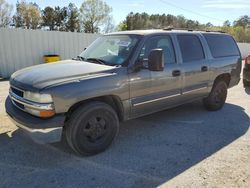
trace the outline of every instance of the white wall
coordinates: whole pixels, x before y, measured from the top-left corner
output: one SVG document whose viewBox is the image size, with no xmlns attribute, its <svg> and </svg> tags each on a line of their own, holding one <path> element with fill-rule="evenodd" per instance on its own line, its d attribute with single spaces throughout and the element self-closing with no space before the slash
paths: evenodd
<svg viewBox="0 0 250 188">
<path fill-rule="evenodd" d="M 95 34 L 75 33 L 68 32 L 48 31 L 34 30 L 12 29 L 0 29 L 0 76 L 5 78 L 10 76 L 14 72 L 25 67 L 39 64 L 43 63 L 43 56 L 50 54 L 56 54 L 60 55 L 61 59 L 70 59 L 80 54 L 84 49 L 100 35 Z"/>
<path fill-rule="evenodd" d="M 238 43 L 238 45 L 239 47 L 243 58 L 248 57 L 246 56 L 250 55 L 250 43 Z"/>
</svg>

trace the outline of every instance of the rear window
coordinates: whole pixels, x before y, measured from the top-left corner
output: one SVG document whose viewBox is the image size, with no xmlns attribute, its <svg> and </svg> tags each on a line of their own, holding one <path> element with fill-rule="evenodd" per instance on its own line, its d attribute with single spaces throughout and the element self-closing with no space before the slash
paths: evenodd
<svg viewBox="0 0 250 188">
<path fill-rule="evenodd" d="M 216 58 L 232 56 L 236 56 L 240 55 L 239 52 L 238 48 L 234 40 L 231 36 L 227 35 L 209 34 L 203 34 L 206 39 L 213 57 Z"/>
<path fill-rule="evenodd" d="M 201 60 L 205 58 L 203 48 L 199 38 L 197 36 L 193 35 L 179 35 L 177 36 L 181 51 L 183 60 L 184 63 L 189 62 Z"/>
</svg>

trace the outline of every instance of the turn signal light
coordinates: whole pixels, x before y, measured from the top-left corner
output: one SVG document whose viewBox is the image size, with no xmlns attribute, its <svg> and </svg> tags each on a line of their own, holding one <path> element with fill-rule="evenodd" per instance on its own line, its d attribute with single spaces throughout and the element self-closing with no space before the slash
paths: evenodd
<svg viewBox="0 0 250 188">
<path fill-rule="evenodd" d="M 44 118 L 48 118 L 54 116 L 55 114 L 55 112 L 51 110 L 49 111 L 40 111 L 40 117 Z"/>
</svg>

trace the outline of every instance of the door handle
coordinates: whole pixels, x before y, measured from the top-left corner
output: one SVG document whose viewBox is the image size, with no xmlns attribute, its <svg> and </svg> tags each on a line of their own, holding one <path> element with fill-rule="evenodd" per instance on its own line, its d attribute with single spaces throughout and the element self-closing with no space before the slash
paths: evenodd
<svg viewBox="0 0 250 188">
<path fill-rule="evenodd" d="M 204 72 L 208 71 L 208 67 L 206 66 L 202 66 L 201 69 L 202 72 Z"/>
<path fill-rule="evenodd" d="M 175 70 L 172 72 L 172 76 L 175 77 L 176 77 L 181 75 L 181 71 L 179 70 Z"/>
</svg>

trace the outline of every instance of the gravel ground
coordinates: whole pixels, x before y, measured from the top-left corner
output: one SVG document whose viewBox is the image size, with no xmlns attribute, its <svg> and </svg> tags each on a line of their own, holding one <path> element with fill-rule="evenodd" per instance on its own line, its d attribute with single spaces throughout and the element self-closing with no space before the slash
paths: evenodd
<svg viewBox="0 0 250 188">
<path fill-rule="evenodd" d="M 224 108 L 217 112 L 209 112 L 205 110 L 200 102 L 196 102 L 134 120 L 122 123 L 120 133 L 115 143 L 105 152 L 92 157 L 80 158 L 74 155 L 64 143 L 40 144 L 32 140 L 10 122 L 5 113 L 4 102 L 8 92 L 8 81 L 0 81 L 0 187 L 54 187 L 132 187 L 155 187 L 159 186 L 166 187 L 250 187 L 250 118 L 250 89 L 244 89 L 241 83 L 229 91 L 227 102 Z"/>
</svg>

